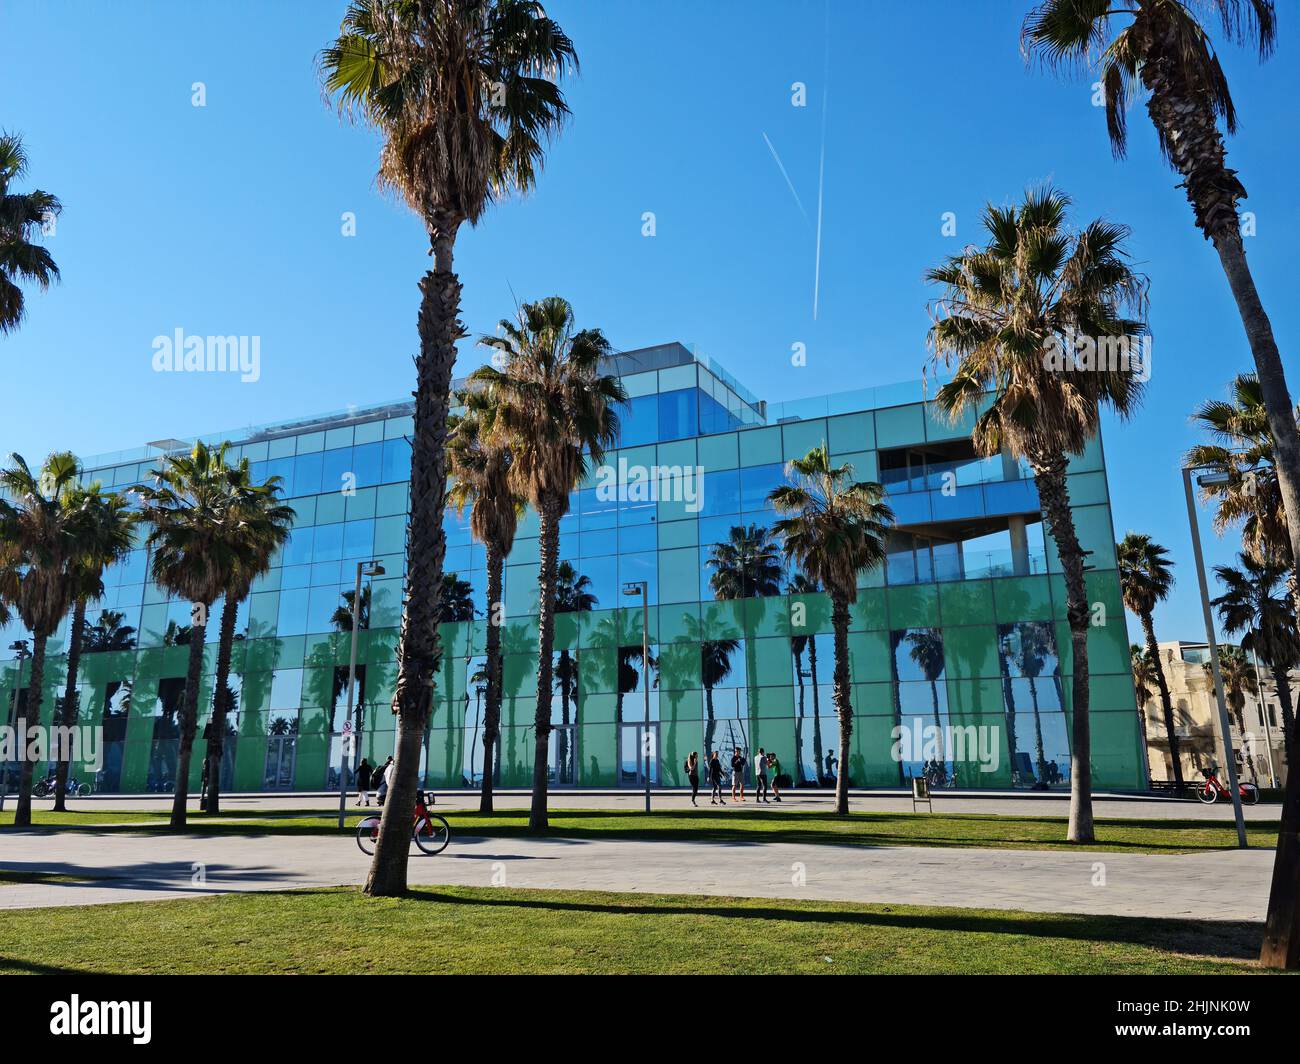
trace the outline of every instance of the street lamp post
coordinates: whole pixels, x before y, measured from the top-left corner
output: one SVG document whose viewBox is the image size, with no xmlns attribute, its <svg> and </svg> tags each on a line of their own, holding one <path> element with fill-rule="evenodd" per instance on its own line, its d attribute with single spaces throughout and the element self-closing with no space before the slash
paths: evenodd
<svg viewBox="0 0 1300 1064">
<path fill-rule="evenodd" d="M 1184 467 L 1182 471 L 1189 522 L 1214 683 L 1220 731 L 1223 739 L 1228 784 L 1233 806 L 1239 849 L 1248 847 L 1226 703 L 1201 545 L 1195 501 L 1192 486 L 1193 467 Z M 1212 482 L 1211 476 L 1197 478 L 1201 485 Z"/>
<path fill-rule="evenodd" d="M 340 781 L 338 825 L 340 831 L 344 828 L 347 787 L 347 777 L 349 734 L 351 728 L 354 702 L 360 616 L 362 576 L 373 577 L 385 574 L 385 568 L 376 560 L 357 562 L 351 618 L 351 639 L 346 716 L 341 734 L 340 753 Z"/>
<path fill-rule="evenodd" d="M 642 656 L 644 704 L 644 730 L 642 739 L 644 767 L 645 807 L 646 814 L 651 812 L 650 755 L 650 665 L 648 649 L 648 581 L 638 581 L 625 584 L 623 590 L 625 595 L 630 596 L 640 595 L 643 609 Z"/>
</svg>

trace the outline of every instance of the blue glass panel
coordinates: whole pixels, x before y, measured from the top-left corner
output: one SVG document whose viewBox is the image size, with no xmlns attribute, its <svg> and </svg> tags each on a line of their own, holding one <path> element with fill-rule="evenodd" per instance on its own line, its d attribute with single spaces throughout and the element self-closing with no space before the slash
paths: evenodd
<svg viewBox="0 0 1300 1064">
<path fill-rule="evenodd" d="M 932 520 L 929 493 L 918 492 L 897 495 L 891 494 L 885 499 L 895 513 L 896 522 L 901 525 L 906 524 L 926 523 Z"/>
<path fill-rule="evenodd" d="M 286 495 L 297 497 L 312 495 L 320 493 L 323 467 L 323 457 L 321 452 L 298 456 L 294 461 L 294 474 L 292 483 L 286 485 Z"/>
<path fill-rule="evenodd" d="M 354 471 L 352 456 L 352 448 L 343 448 L 322 452 L 322 492 L 329 493 L 341 490 L 350 482 L 346 477 Z"/>
<path fill-rule="evenodd" d="M 1031 513 L 1039 510 L 1039 500 L 1036 487 L 1030 479 L 986 484 L 983 489 L 986 507 L 989 513 L 1003 514 L 1010 513 Z"/>
<path fill-rule="evenodd" d="M 748 467 L 740 470 L 741 508 L 746 511 L 758 511 L 770 508 L 767 499 L 772 490 L 786 482 L 783 466 L 777 463 L 766 465 Z"/>
<path fill-rule="evenodd" d="M 353 452 L 353 470 L 356 475 L 356 487 L 362 487 L 372 486 L 381 482 L 381 476 L 383 444 L 378 442 L 354 447 Z"/>
<path fill-rule="evenodd" d="M 720 515 L 738 513 L 740 509 L 740 482 L 738 470 L 722 470 L 707 473 L 703 479 L 703 504 L 700 515 L 704 518 Z"/>
<path fill-rule="evenodd" d="M 288 536 L 282 549 L 280 558 L 281 564 L 288 566 L 307 563 L 312 560 L 315 529 L 310 526 L 293 530 Z"/>
<path fill-rule="evenodd" d="M 281 581 L 280 585 L 281 589 L 303 588 L 309 586 L 311 582 L 312 564 L 285 567 L 281 572 Z"/>
<path fill-rule="evenodd" d="M 949 495 L 937 490 L 929 494 L 934 520 L 951 520 L 982 515 L 984 511 L 984 501 L 981 487 L 976 485 L 960 487 Z"/>
<path fill-rule="evenodd" d="M 614 554 L 618 551 L 618 532 L 612 530 L 605 530 L 583 531 L 580 537 L 579 554 L 583 559 Z M 627 529 L 628 533 L 640 532 L 636 529 Z"/>
<path fill-rule="evenodd" d="M 656 442 L 659 430 L 659 408 L 657 394 L 632 398 L 628 406 L 619 410 L 620 423 L 619 446 L 624 447 L 637 446 Z"/>
<path fill-rule="evenodd" d="M 405 438 L 386 440 L 383 445 L 381 467 L 381 483 L 403 482 L 409 479 L 411 463 L 411 446 Z"/>
<path fill-rule="evenodd" d="M 696 434 L 699 414 L 699 390 L 693 389 L 666 392 L 659 394 L 659 440 L 665 441 L 691 437 Z"/>
<path fill-rule="evenodd" d="M 636 526 L 621 527 L 618 533 L 618 551 L 622 553 L 652 551 L 657 548 L 657 527 L 654 523 Z"/>
<path fill-rule="evenodd" d="M 369 559 L 373 553 L 374 535 L 374 519 L 365 520 L 346 522 L 343 541 L 343 557 L 349 559 Z"/>
<path fill-rule="evenodd" d="M 316 527 L 315 549 L 313 555 L 313 561 L 337 561 L 343 557 L 344 525 L 335 523 Z"/>
</svg>

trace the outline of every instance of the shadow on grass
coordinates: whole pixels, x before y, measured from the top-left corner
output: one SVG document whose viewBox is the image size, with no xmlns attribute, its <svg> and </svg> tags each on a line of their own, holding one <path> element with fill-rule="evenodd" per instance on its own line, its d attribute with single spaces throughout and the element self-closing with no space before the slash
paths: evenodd
<svg viewBox="0 0 1300 1064">
<path fill-rule="evenodd" d="M 869 910 L 824 908 L 796 908 L 743 904 L 724 906 L 677 896 L 663 896 L 661 903 L 574 901 L 535 896 L 461 895 L 414 887 L 406 897 L 418 902 L 540 910 L 558 913 L 586 913 L 600 915 L 675 915 L 740 920 L 754 920 L 971 934 L 989 934 L 1061 939 L 1102 944 L 1135 945 L 1168 952 L 1236 961 L 1255 961 L 1262 942 L 1263 924 L 1244 921 L 1203 922 L 1078 914 L 1000 914 L 974 910 L 901 911 L 891 906 L 877 906 Z"/>
</svg>

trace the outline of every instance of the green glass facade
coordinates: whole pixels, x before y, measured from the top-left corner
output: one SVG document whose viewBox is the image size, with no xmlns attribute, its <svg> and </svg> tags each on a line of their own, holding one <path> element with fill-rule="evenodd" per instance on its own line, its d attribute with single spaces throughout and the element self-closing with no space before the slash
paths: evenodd
<svg viewBox="0 0 1300 1064">
<path fill-rule="evenodd" d="M 886 566 L 863 576 L 849 636 L 854 722 L 848 771 L 854 787 L 895 787 L 933 758 L 960 787 L 1066 786 L 1069 772 L 1069 693 L 1073 675 L 1059 563 L 1043 527 L 1034 486 L 1016 462 L 975 458 L 964 425 L 948 425 L 912 384 L 780 405 L 759 403 L 719 367 L 673 343 L 618 356 L 614 364 L 631 396 L 620 442 L 605 464 L 625 476 L 613 490 L 608 471 L 592 470 L 562 522 L 561 555 L 585 581 L 590 607 L 558 617 L 550 741 L 553 787 L 641 787 L 642 750 L 651 749 L 653 784 L 684 786 L 683 760 L 690 751 L 774 750 L 795 786 L 831 786 L 838 772 L 838 727 L 830 692 L 833 657 L 829 604 L 822 593 L 791 593 L 787 571 L 759 598 L 718 598 L 711 559 L 735 529 L 768 529 L 775 517 L 765 500 L 789 461 L 822 442 L 862 480 L 882 480 L 899 519 Z M 387 572 L 371 582 L 369 627 L 359 637 L 363 715 L 360 750 L 374 764 L 393 750 L 394 652 L 402 603 L 410 405 L 395 404 L 225 436 L 260 475 L 280 474 L 298 516 L 291 540 L 240 610 L 232 680 L 236 707 L 226 748 L 225 785 L 234 791 L 337 788 L 350 636 L 338 616 L 360 560 L 379 559 Z M 106 576 L 107 593 L 92 609 L 79 680 L 80 723 L 104 728 L 104 764 L 79 776 L 102 792 L 166 791 L 172 788 L 190 609 L 149 583 L 146 553 L 139 549 Z M 1095 624 L 1089 634 L 1094 786 L 1135 791 L 1145 784 L 1102 451 L 1097 441 L 1070 466 L 1069 489 L 1080 538 L 1090 554 L 1088 580 Z M 476 786 L 482 775 L 482 672 L 487 618 L 483 552 L 461 520 L 449 513 L 446 569 L 469 584 L 475 619 L 442 625 L 443 652 L 422 773 L 435 789 Z M 526 515 L 507 565 L 503 628 L 505 698 L 497 778 L 501 787 L 530 786 L 536 707 L 537 524 Z M 971 731 L 982 745 L 960 751 L 944 738 L 937 752 L 895 755 L 892 729 L 937 723 Z M 91 475 L 121 489 L 139 481 L 157 464 L 157 448 L 91 462 Z M 47 724 L 66 683 L 66 626 L 51 644 L 41 716 Z M 650 697 L 647 738 L 641 603 L 623 594 L 623 585 L 643 580 L 649 591 Z M 12 712 L 17 663 L 12 650 L 0 665 L 0 704 Z M 200 714 L 206 720 L 216 643 L 208 645 Z M 13 624 L 0 645 L 25 637 Z"/>
</svg>

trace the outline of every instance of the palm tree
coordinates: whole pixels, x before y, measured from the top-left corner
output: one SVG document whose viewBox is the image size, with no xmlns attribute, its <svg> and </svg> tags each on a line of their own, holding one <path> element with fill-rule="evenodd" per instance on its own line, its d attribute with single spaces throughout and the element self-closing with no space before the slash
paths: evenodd
<svg viewBox="0 0 1300 1064">
<path fill-rule="evenodd" d="M 1148 728 L 1145 708 L 1156 686 L 1156 672 L 1159 667 L 1157 660 L 1152 657 L 1147 648 L 1136 644 L 1130 644 L 1130 659 L 1144 756 L 1149 747 Z M 1166 728 L 1170 723 L 1166 720 Z"/>
<path fill-rule="evenodd" d="M 484 545 L 487 572 L 486 697 L 482 743 L 484 767 L 479 812 L 493 812 L 493 765 L 500 733 L 502 678 L 501 626 L 504 620 L 503 587 L 504 561 L 511 551 L 524 501 L 510 487 L 511 450 L 490 432 L 494 412 L 484 392 L 464 391 L 458 397 L 466 413 L 453 423 L 448 453 L 454 482 L 447 501 L 461 513 L 470 508 L 470 533 Z"/>
<path fill-rule="evenodd" d="M 1139 619 L 1143 630 L 1146 651 L 1161 700 L 1165 729 L 1169 743 L 1175 785 L 1181 792 L 1184 782 L 1170 692 L 1160 659 L 1153 621 L 1153 612 L 1156 605 L 1166 599 L 1175 584 L 1167 549 L 1152 540 L 1148 535 L 1129 532 L 1117 546 L 1117 561 L 1124 606 Z"/>
<path fill-rule="evenodd" d="M 831 601 L 834 638 L 834 699 L 839 721 L 839 769 L 836 786 L 836 813 L 848 814 L 849 748 L 852 726 L 848 640 L 849 606 L 856 601 L 858 575 L 885 563 L 886 543 L 894 512 L 883 502 L 884 488 L 878 483 L 852 481 L 852 465 L 831 466 L 828 448 L 824 443 L 788 465 L 788 474 L 794 483 L 777 487 L 768 498 L 778 513 L 789 515 L 776 521 L 775 531 L 781 537 L 784 553 L 810 579 L 826 589 Z"/>
<path fill-rule="evenodd" d="M 1004 449 L 1029 463 L 1064 574 L 1073 653 L 1072 786 L 1068 841 L 1093 841 L 1087 644 L 1090 610 L 1084 575 L 1084 554 L 1071 513 L 1066 476 L 1068 457 L 1079 454 L 1096 434 L 1102 405 L 1124 415 L 1136 408 L 1143 386 L 1137 375 L 1118 365 L 1079 362 L 1074 345 L 1083 338 L 1127 345 L 1146 332 L 1142 321 L 1123 316 L 1124 310 L 1145 311 L 1145 281 L 1128 267 L 1124 246 L 1128 228 L 1096 219 L 1077 233 L 1067 229 L 1068 196 L 1050 187 L 1029 191 L 1018 207 L 986 207 L 982 218 L 989 235 L 989 244 L 950 258 L 927 274 L 928 280 L 945 286 L 945 293 L 932 306 L 933 325 L 928 335 L 936 363 L 956 366 L 953 379 L 938 390 L 937 404 L 952 417 L 979 410 L 971 437 L 978 453 L 989 458 Z"/>
<path fill-rule="evenodd" d="M 938 760 L 941 765 L 946 764 L 947 758 L 944 751 L 943 738 L 943 726 L 941 718 L 938 681 L 943 675 L 945 667 L 944 645 L 941 630 L 933 628 L 917 628 L 908 631 L 905 638 L 910 645 L 909 655 L 930 685 L 932 696 L 932 709 L 938 742 Z M 954 761 L 954 775 L 957 768 Z"/>
<path fill-rule="evenodd" d="M 49 455 L 38 473 L 34 473 L 20 454 L 10 455 L 11 466 L 0 471 L 0 484 L 13 496 L 13 503 L 0 500 L 0 578 L 4 579 L 0 595 L 11 604 L 32 636 L 29 685 L 26 699 L 18 706 L 16 726 L 21 730 L 25 722 L 39 723 L 43 689 L 46 646 L 82 585 L 78 581 L 86 544 L 90 541 L 89 512 L 76 488 L 79 469 L 76 458 L 68 451 Z M 33 760 L 22 757 L 14 826 L 30 826 Z"/>
<path fill-rule="evenodd" d="M 1220 533 L 1240 524 L 1243 548 L 1257 558 L 1275 556 L 1291 563 L 1292 555 L 1286 512 L 1276 471 L 1273 439 L 1258 380 L 1252 373 L 1243 373 L 1233 380 L 1230 400 L 1210 400 L 1200 406 L 1191 420 L 1206 431 L 1214 442 L 1193 446 L 1185 457 L 1187 466 L 1206 469 L 1220 475 L 1206 478 L 1202 486 L 1203 496 L 1218 501 L 1213 528 Z"/>
<path fill-rule="evenodd" d="M 806 702 L 806 690 L 804 681 L 803 656 L 806 650 L 810 656 L 810 665 L 815 659 L 815 635 L 791 635 L 791 650 L 794 661 L 798 695 L 798 710 L 795 723 L 795 738 L 797 785 L 802 786 L 807 780 L 802 758 L 803 750 L 803 730 Z M 798 572 L 787 582 L 786 591 L 788 595 L 803 595 L 819 592 L 821 588 Z M 814 685 L 814 751 L 816 770 L 819 784 L 821 773 L 820 726 L 816 714 L 817 693 Z M 815 683 L 815 665 L 811 666 L 809 678 Z"/>
<path fill-rule="evenodd" d="M 557 749 L 560 765 L 570 767 L 569 778 L 576 779 L 570 759 L 576 756 L 576 751 L 569 749 L 570 737 L 567 727 L 570 723 L 569 707 L 571 701 L 574 709 L 573 722 L 577 721 L 579 686 L 578 659 L 565 648 L 560 651 L 556 665 L 556 678 L 560 685 L 562 704 L 561 712 L 563 729 L 558 738 Z M 557 574 L 556 613 L 591 612 L 598 604 L 598 599 L 590 590 L 592 584 L 589 578 L 577 572 L 571 562 L 560 562 Z"/>
<path fill-rule="evenodd" d="M 1246 694 L 1257 695 L 1259 691 L 1255 668 L 1244 650 L 1239 646 L 1226 645 L 1218 648 L 1219 656 L 1220 675 L 1227 703 L 1235 718 L 1238 730 L 1244 741 L 1247 733 L 1244 717 Z M 1252 781 L 1257 782 L 1257 775 L 1254 761 L 1247 746 L 1244 759 L 1249 768 Z M 1212 684 L 1212 663 L 1204 662 L 1203 669 Z"/>
<path fill-rule="evenodd" d="M 711 570 L 710 586 L 717 600 L 724 601 L 768 598 L 779 594 L 783 568 L 778 545 L 769 529 L 754 523 L 747 526 L 732 526 L 727 541 L 713 545 L 706 563 Z M 746 701 L 752 734 L 758 716 L 756 672 L 757 668 L 757 650 L 754 637 L 745 638 L 746 682 Z"/>
<path fill-rule="evenodd" d="M 610 344 L 599 329 L 576 330 L 572 306 L 559 296 L 520 306 L 516 320 L 502 319 L 497 336 L 484 337 L 480 343 L 495 350 L 504 363 L 504 371 L 487 365 L 475 371 L 470 380 L 487 385 L 495 411 L 492 433 L 507 441 L 512 450 L 511 479 L 516 492 L 527 499 L 539 515 L 539 651 L 533 789 L 529 825 L 534 832 L 547 829 L 547 792 L 553 684 L 553 652 L 559 553 L 559 521 L 568 511 L 570 493 L 578 487 L 589 467 L 598 466 L 618 436 L 619 420 L 614 408 L 628 401 L 618 377 L 602 374 L 602 360 L 611 354 Z"/>
<path fill-rule="evenodd" d="M 32 242 L 34 234 L 61 212 L 61 205 L 55 196 L 39 190 L 23 193 L 12 191 L 12 182 L 26 173 L 27 159 L 20 136 L 0 133 L 0 335 L 17 329 L 25 314 L 25 299 L 19 282 L 33 283 L 43 291 L 59 278 L 59 270 L 47 248 Z"/>
<path fill-rule="evenodd" d="M 126 618 L 123 612 L 111 610 L 103 610 L 98 620 L 93 624 L 85 622 L 83 626 L 82 647 L 84 653 L 111 652 L 134 649 L 136 644 L 136 628 L 122 623 Z"/>
<path fill-rule="evenodd" d="M 1236 131 L 1236 114 L 1228 83 L 1209 33 L 1191 8 L 1197 5 L 1219 20 L 1225 40 L 1255 47 L 1261 60 L 1268 58 L 1275 44 L 1276 20 L 1274 0 L 1205 0 L 1194 6 L 1183 0 L 1134 0 L 1125 6 L 1075 0 L 1045 0 L 1026 17 L 1022 36 L 1027 52 L 1038 54 L 1051 68 L 1100 63 L 1110 143 L 1116 157 L 1124 157 L 1127 145 L 1126 108 L 1140 81 L 1162 155 L 1179 174 L 1198 227 L 1214 245 L 1242 319 L 1255 362 L 1264 405 L 1276 445 L 1281 496 L 1287 512 L 1300 512 L 1300 441 L 1278 347 L 1246 259 L 1237 206 L 1247 194 L 1235 171 L 1227 167 L 1224 137 L 1217 125 L 1221 119 L 1228 135 Z M 1300 558 L 1300 525 L 1289 529 L 1293 557 Z M 1127 23 L 1112 34 L 1112 19 Z M 1300 964 L 1300 941 L 1296 942 L 1296 962 Z"/>
<path fill-rule="evenodd" d="M 133 546 L 136 517 L 129 509 L 128 499 L 121 494 L 104 492 L 99 481 L 86 486 L 74 486 L 69 489 L 68 507 L 84 510 L 86 536 L 81 545 L 81 553 L 73 572 L 73 607 L 67 655 L 67 676 L 62 708 L 62 724 L 69 728 L 76 726 L 79 714 L 78 683 L 80 660 L 85 641 L 87 603 L 104 595 L 103 572 L 107 567 L 124 558 Z M 66 750 L 60 748 L 57 755 L 56 784 L 54 810 L 65 811 L 69 762 Z"/>
<path fill-rule="evenodd" d="M 187 641 L 189 651 L 184 693 L 179 715 L 179 745 L 171 826 L 181 830 L 186 824 L 190 764 L 197 725 L 198 700 L 207 624 L 212 604 L 251 566 L 242 527 L 247 515 L 234 490 L 241 475 L 226 463 L 227 443 L 212 448 L 199 441 L 190 453 L 165 456 L 160 467 L 152 472 L 154 483 L 139 488 L 144 501 L 141 517 L 151 528 L 146 543 L 152 554 L 152 578 L 161 590 L 191 603 L 191 623 Z"/>
<path fill-rule="evenodd" d="M 214 684 L 213 706 L 207 731 L 206 754 L 208 781 L 203 809 L 211 816 L 220 813 L 221 773 L 232 691 L 228 684 L 239 605 L 248 597 L 254 580 L 269 571 L 277 552 L 288 539 L 296 514 L 293 508 L 279 502 L 283 479 L 274 475 L 259 485 L 253 483 L 249 461 L 245 457 L 226 474 L 226 489 L 230 495 L 229 505 L 238 509 L 239 519 L 231 525 L 233 533 L 241 541 L 237 544 L 238 562 L 230 571 L 230 580 L 224 589 Z"/>
<path fill-rule="evenodd" d="M 1290 600 L 1282 588 L 1289 572 L 1279 561 L 1267 559 L 1260 561 L 1243 552 L 1238 555 L 1240 567 L 1216 566 L 1215 573 L 1225 592 L 1212 600 L 1225 633 L 1231 636 L 1245 633 L 1240 640 L 1241 648 L 1257 655 L 1272 671 L 1283 718 L 1284 750 L 1292 753 L 1296 730 L 1289 676 L 1290 670 L 1300 663 L 1300 638 Z"/>
<path fill-rule="evenodd" d="M 716 729 L 716 715 L 714 697 L 714 689 L 732 673 L 732 657 L 739 648 L 739 641 L 731 638 L 717 639 L 704 639 L 700 641 L 701 663 L 701 680 L 705 696 L 706 725 L 704 740 L 705 750 L 704 757 L 706 766 L 711 756 Z"/>
<path fill-rule="evenodd" d="M 404 601 L 394 702 L 398 723 L 394 774 L 365 891 L 372 895 L 396 895 L 405 892 L 410 823 L 438 656 L 437 595 L 445 552 L 446 440 L 450 389 L 457 341 L 465 336 L 460 319 L 461 285 L 453 267 L 454 244 L 461 225 L 475 225 L 494 199 L 532 188 L 543 162 L 545 141 L 557 132 L 569 111 L 557 81 L 578 62 L 573 44 L 536 0 L 351 0 L 336 40 L 321 52 L 318 63 L 323 83 L 343 113 L 379 130 L 383 138 L 378 183 L 402 197 L 425 225 L 435 266 L 422 280 L 407 557 L 409 592 Z"/>
</svg>

